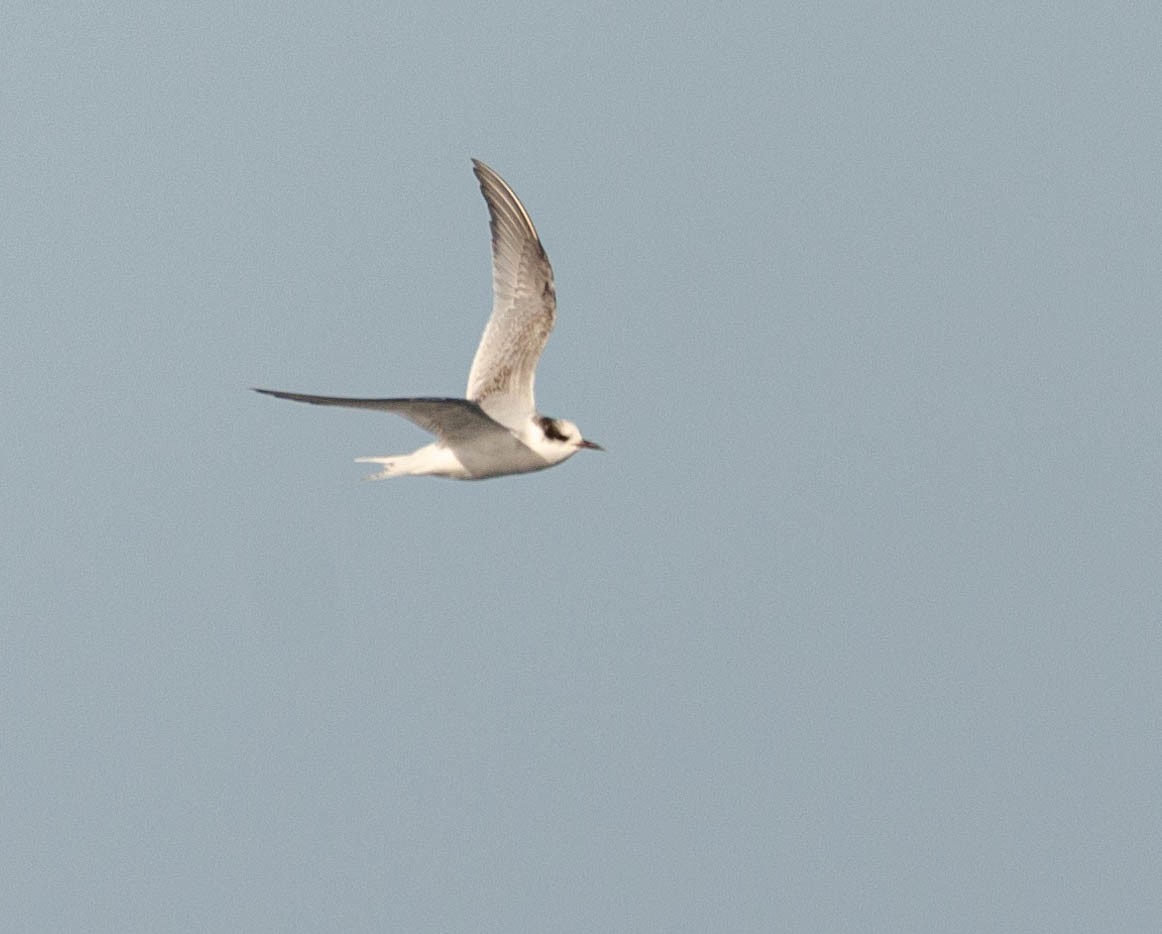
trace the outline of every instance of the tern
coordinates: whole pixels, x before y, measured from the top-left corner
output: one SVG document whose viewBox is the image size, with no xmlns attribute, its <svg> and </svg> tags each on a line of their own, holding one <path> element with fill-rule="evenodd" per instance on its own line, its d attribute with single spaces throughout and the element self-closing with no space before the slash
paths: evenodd
<svg viewBox="0 0 1162 934">
<path fill-rule="evenodd" d="M 365 479 L 374 480 L 400 476 L 435 476 L 469 481 L 541 470 L 563 462 L 581 449 L 604 450 L 601 446 L 584 438 L 574 422 L 538 414 L 534 399 L 535 369 L 555 322 L 556 300 L 552 268 L 529 214 L 508 184 L 493 170 L 475 158 L 471 161 L 490 214 L 493 276 L 493 309 L 470 369 L 465 398 L 357 398 L 322 396 L 255 388 L 256 392 L 303 403 L 386 411 L 404 417 L 436 437 L 436 441 L 406 455 L 356 458 L 356 462 L 379 464 L 383 468 Z"/>
</svg>

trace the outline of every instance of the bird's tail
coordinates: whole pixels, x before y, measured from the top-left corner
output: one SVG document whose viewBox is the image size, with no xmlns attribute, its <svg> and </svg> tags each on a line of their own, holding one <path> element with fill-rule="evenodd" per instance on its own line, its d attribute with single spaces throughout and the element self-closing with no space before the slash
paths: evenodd
<svg viewBox="0 0 1162 934">
<path fill-rule="evenodd" d="M 370 474 L 364 477 L 365 480 L 372 481 L 407 475 L 409 472 L 403 462 L 407 460 L 407 454 L 398 456 L 360 457 L 354 460 L 358 463 L 372 463 L 384 465 L 380 472 Z"/>
</svg>

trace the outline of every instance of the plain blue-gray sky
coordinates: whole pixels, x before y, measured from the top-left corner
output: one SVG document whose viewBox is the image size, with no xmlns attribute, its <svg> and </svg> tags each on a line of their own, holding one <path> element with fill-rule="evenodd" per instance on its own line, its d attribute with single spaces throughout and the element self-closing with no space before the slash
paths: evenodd
<svg viewBox="0 0 1162 934">
<path fill-rule="evenodd" d="M 673 4 L 9 4 L 0 35 L 0 297 L 2 648 L 0 655 L 0 913 L 5 930 L 762 931 L 1154 931 L 1162 929 L 1162 441 L 1162 184 L 1162 18 L 1153 4 L 1067 3 Z M 350 395 L 458 395 L 491 304 L 487 220 L 469 157 L 493 164 L 528 205 L 556 268 L 560 318 L 538 375 L 538 404 L 609 448 L 539 474 L 471 484 L 427 479 L 364 484 L 354 456 L 408 452 L 427 436 L 390 415 L 306 407 L 251 394 L 249 386 Z"/>
</svg>

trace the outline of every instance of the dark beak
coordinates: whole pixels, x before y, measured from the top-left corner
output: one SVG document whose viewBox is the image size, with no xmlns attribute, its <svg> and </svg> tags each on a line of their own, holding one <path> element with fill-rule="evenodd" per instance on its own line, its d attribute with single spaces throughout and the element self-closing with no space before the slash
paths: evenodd
<svg viewBox="0 0 1162 934">
<path fill-rule="evenodd" d="M 583 439 L 579 444 L 579 448 L 585 448 L 604 452 L 605 450 L 602 446 L 594 442 Z"/>
</svg>

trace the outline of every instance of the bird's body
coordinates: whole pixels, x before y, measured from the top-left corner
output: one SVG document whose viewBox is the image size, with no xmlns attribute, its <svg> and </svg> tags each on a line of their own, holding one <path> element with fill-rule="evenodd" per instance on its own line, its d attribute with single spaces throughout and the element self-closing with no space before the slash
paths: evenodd
<svg viewBox="0 0 1162 934">
<path fill-rule="evenodd" d="M 459 479 L 479 479 L 544 469 L 560 463 L 582 448 L 601 450 L 600 446 L 584 439 L 574 423 L 537 414 L 533 390 L 536 366 L 555 321 L 556 304 L 552 269 L 530 218 L 513 191 L 492 169 L 473 159 L 474 170 L 489 208 L 493 259 L 493 310 L 470 370 L 466 398 L 407 398 L 373 399 L 322 396 L 258 389 L 261 393 L 300 402 L 388 411 L 402 416 L 435 435 L 438 440 L 407 455 L 356 458 L 358 462 L 381 464 L 383 469 L 367 479 L 427 475 Z"/>
</svg>

